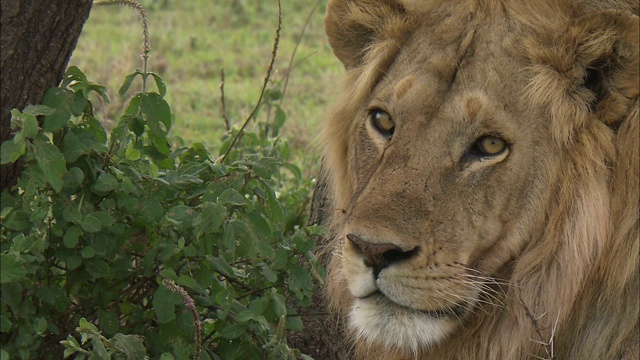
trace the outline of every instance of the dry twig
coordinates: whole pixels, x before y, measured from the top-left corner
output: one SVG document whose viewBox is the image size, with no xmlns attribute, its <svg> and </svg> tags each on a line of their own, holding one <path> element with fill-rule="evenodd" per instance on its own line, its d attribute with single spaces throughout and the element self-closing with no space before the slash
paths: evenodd
<svg viewBox="0 0 640 360">
<path fill-rule="evenodd" d="M 239 131 L 233 139 L 230 145 L 223 156 L 222 156 L 219 163 L 224 163 L 224 162 L 238 140 L 243 133 L 250 120 L 254 117 L 262 102 L 266 88 L 269 82 L 274 65 L 276 57 L 280 39 L 280 34 L 282 23 L 282 13 L 280 0 L 278 0 L 278 24 L 277 28 L 273 47 L 271 60 L 264 81 L 259 98 L 255 106 L 250 114 L 246 119 Z"/>
</svg>

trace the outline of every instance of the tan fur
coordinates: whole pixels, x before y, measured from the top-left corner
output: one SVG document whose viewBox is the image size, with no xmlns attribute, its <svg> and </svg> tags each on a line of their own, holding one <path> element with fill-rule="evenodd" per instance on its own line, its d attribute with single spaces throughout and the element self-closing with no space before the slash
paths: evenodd
<svg viewBox="0 0 640 360">
<path fill-rule="evenodd" d="M 327 290 L 332 309 L 347 319 L 357 359 L 638 359 L 639 280 L 639 145 L 638 4 L 632 1 L 418 0 L 330 0 L 325 21 L 329 42 L 346 68 L 343 94 L 330 110 L 321 135 L 331 202 L 329 226 L 333 236 Z M 383 269 L 377 283 L 361 252 L 345 235 L 354 234 L 373 244 L 391 243 L 405 251 L 418 248 L 414 256 Z M 465 156 L 478 138 L 488 135 L 501 137 L 510 145 L 503 155 L 481 160 Z M 389 112 L 397 127 L 390 141 L 373 129 L 368 113 L 374 108 Z M 449 309 L 463 303 L 463 312 L 437 319 L 420 312 Z M 368 297 L 376 288 L 386 295 Z"/>
</svg>

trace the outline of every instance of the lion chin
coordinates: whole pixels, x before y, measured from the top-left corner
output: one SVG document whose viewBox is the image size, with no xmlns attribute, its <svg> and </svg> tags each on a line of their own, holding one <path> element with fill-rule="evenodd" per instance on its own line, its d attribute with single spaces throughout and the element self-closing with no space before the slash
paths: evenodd
<svg viewBox="0 0 640 360">
<path fill-rule="evenodd" d="M 628 359 L 637 358 L 640 314 L 639 168 L 640 10 L 636 0 L 482 0 L 329 0 L 324 26 L 333 52 L 345 66 L 344 90 L 326 116 L 321 135 L 324 168 L 320 183 L 327 184 L 322 210 L 329 234 L 326 290 L 331 308 L 346 324 L 343 334 L 356 359 L 482 360 L 487 359 Z"/>
<path fill-rule="evenodd" d="M 384 347 L 389 348 L 402 344 L 406 351 L 415 354 L 421 349 L 430 348 L 447 336 L 452 329 L 451 325 L 445 320 L 423 312 L 386 303 L 385 299 L 368 299 L 362 300 L 358 299 L 354 303 L 349 314 L 349 324 L 356 329 L 356 337 L 363 339 L 365 343 L 373 343 L 382 339 Z"/>
</svg>

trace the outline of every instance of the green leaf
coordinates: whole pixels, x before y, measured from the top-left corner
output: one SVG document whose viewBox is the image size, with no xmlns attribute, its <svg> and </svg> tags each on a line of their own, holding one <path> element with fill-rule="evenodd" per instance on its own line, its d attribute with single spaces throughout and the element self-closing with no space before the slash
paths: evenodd
<svg viewBox="0 0 640 360">
<path fill-rule="evenodd" d="M 21 280 L 25 278 L 27 273 L 25 266 L 24 261 L 17 256 L 9 254 L 0 254 L 0 282 L 2 284 Z"/>
<path fill-rule="evenodd" d="M 110 335 L 115 334 L 119 330 L 120 326 L 120 321 L 116 312 L 112 310 L 98 309 L 97 313 L 98 319 L 99 324 L 106 334 Z"/>
<path fill-rule="evenodd" d="M 272 259 L 275 255 L 274 249 L 268 240 L 270 238 L 272 231 L 268 223 L 262 215 L 258 213 L 253 213 L 246 216 L 249 218 L 251 227 L 251 232 L 254 238 L 256 239 L 255 244 L 256 249 L 259 254 L 267 258 Z"/>
<path fill-rule="evenodd" d="M 37 138 L 34 142 L 34 150 L 37 163 L 41 170 L 42 170 L 46 180 L 57 193 L 61 192 L 63 185 L 63 176 L 66 171 L 66 165 L 64 157 L 60 152 L 56 146 L 49 142 Z"/>
<path fill-rule="evenodd" d="M 95 337 L 91 340 L 92 348 L 93 346 L 93 351 L 91 359 L 107 360 L 111 360 L 111 357 L 107 351 L 100 337 Z"/>
<path fill-rule="evenodd" d="M 36 334 L 41 335 L 46 331 L 47 327 L 47 321 L 44 317 L 40 317 L 35 320 L 34 321 L 32 326 L 34 331 Z"/>
<path fill-rule="evenodd" d="M 48 106 L 42 105 L 32 105 L 30 104 L 26 106 L 22 112 L 24 114 L 29 114 L 35 116 L 50 115 L 54 113 L 55 113 L 55 109 L 52 108 Z"/>
<path fill-rule="evenodd" d="M 252 171 L 257 175 L 262 178 L 266 179 L 270 179 L 272 175 L 277 172 L 277 167 L 278 161 L 272 158 L 261 158 L 256 161 L 251 163 Z"/>
<path fill-rule="evenodd" d="M 97 333 L 99 332 L 96 326 L 88 321 L 84 318 L 81 318 L 79 322 L 79 328 L 83 330 L 89 330 L 95 333 Z"/>
<path fill-rule="evenodd" d="M 313 281 L 309 272 L 309 271 L 302 267 L 295 264 L 293 264 L 289 267 L 290 271 L 290 278 L 288 282 L 290 289 L 294 290 L 299 294 L 303 294 L 311 291 L 311 289 L 313 286 Z"/>
<path fill-rule="evenodd" d="M 265 189 L 267 193 L 266 204 L 266 208 L 265 212 L 274 225 L 279 224 L 283 221 L 284 217 L 284 213 L 275 193 L 270 186 L 266 186 Z"/>
<path fill-rule="evenodd" d="M 65 137 L 63 149 L 63 154 L 65 159 L 67 163 L 72 163 L 76 161 L 79 157 L 88 153 L 89 149 L 76 135 L 73 130 L 72 131 L 68 131 Z"/>
<path fill-rule="evenodd" d="M 82 221 L 80 225 L 84 231 L 86 231 L 92 233 L 98 232 L 102 229 L 102 225 L 100 221 L 96 216 L 92 215 L 87 215 Z"/>
<path fill-rule="evenodd" d="M 81 256 L 75 255 L 74 253 L 74 255 L 67 258 L 66 260 L 67 270 L 72 271 L 76 269 L 82 264 L 82 260 Z"/>
<path fill-rule="evenodd" d="M 130 142 L 125 151 L 125 158 L 128 160 L 132 161 L 136 161 L 140 159 L 141 157 L 141 152 L 137 149 L 135 147 L 135 142 Z"/>
<path fill-rule="evenodd" d="M 300 331 L 305 327 L 301 318 L 297 316 L 290 316 L 286 318 L 286 325 L 287 329 L 294 331 Z"/>
<path fill-rule="evenodd" d="M 255 316 L 255 314 L 250 310 L 246 310 L 244 311 L 239 313 L 236 317 L 236 321 L 240 323 L 246 322 L 254 318 Z"/>
<path fill-rule="evenodd" d="M 311 238 L 306 238 L 299 235 L 295 235 L 293 239 L 296 246 L 302 253 L 305 253 L 311 250 L 315 245 L 315 241 Z"/>
<path fill-rule="evenodd" d="M 146 350 L 144 346 L 143 341 L 138 335 L 126 335 L 119 333 L 113 336 L 115 348 L 121 352 L 125 353 L 127 360 L 144 359 L 146 358 Z"/>
<path fill-rule="evenodd" d="M 160 95 L 153 93 L 144 93 L 141 97 L 140 109 L 145 117 L 146 122 L 155 138 L 164 138 L 168 133 L 171 127 L 171 111 L 168 104 Z"/>
<path fill-rule="evenodd" d="M 163 81 L 161 77 L 157 74 L 152 72 L 150 72 L 147 74 L 153 76 L 154 79 L 160 95 L 163 97 L 166 95 L 166 86 Z"/>
<path fill-rule="evenodd" d="M 179 279 L 175 282 L 181 286 L 196 290 L 200 292 L 203 291 L 202 288 L 195 279 L 189 276 L 182 274 L 184 275 L 180 275 Z"/>
<path fill-rule="evenodd" d="M 87 99 L 83 96 L 83 93 L 88 93 L 88 89 L 83 89 L 82 88 L 83 92 L 78 92 L 74 93 L 73 99 L 71 103 L 70 104 L 70 109 L 71 113 L 75 116 L 79 116 L 82 115 L 88 103 Z"/>
<path fill-rule="evenodd" d="M 80 252 L 80 253 L 84 259 L 90 259 L 94 257 L 95 255 L 95 250 L 90 246 L 85 246 Z"/>
<path fill-rule="evenodd" d="M 160 276 L 171 280 L 177 280 L 178 277 L 175 271 L 175 270 L 168 268 L 170 269 L 162 269 L 159 273 Z"/>
<path fill-rule="evenodd" d="M 283 126 L 286 119 L 286 115 L 284 111 L 279 107 L 281 106 L 276 106 L 275 124 L 278 129 L 283 127 L 281 126 Z"/>
<path fill-rule="evenodd" d="M 63 189 L 67 194 L 71 194 L 75 193 L 84 180 L 84 174 L 80 168 L 76 167 L 71 167 L 63 176 L 63 183 L 64 181 Z"/>
<path fill-rule="evenodd" d="M 287 312 L 286 306 L 286 302 L 284 298 L 281 294 L 273 292 L 270 297 L 272 302 L 273 309 L 277 317 L 286 316 Z"/>
<path fill-rule="evenodd" d="M 40 130 L 37 120 L 35 116 L 24 112 L 21 116 L 22 120 L 22 136 L 25 138 L 35 138 Z"/>
<path fill-rule="evenodd" d="M 48 132 L 53 132 L 61 129 L 66 126 L 71 116 L 71 105 L 74 100 L 74 93 L 68 90 L 55 87 L 47 90 L 44 95 L 42 100 L 42 104 L 56 110 L 53 114 L 45 116 L 43 120 L 43 129 Z"/>
<path fill-rule="evenodd" d="M 219 272 L 219 273 L 228 277 L 233 277 L 233 268 L 223 259 L 219 257 L 207 256 L 207 258 L 212 264 L 214 269 Z"/>
<path fill-rule="evenodd" d="M 66 71 L 63 77 L 64 81 L 62 82 L 61 87 L 63 88 L 67 86 L 74 81 L 84 84 L 88 83 L 88 80 L 85 74 L 76 66 L 70 66 Z"/>
<path fill-rule="evenodd" d="M 193 219 L 197 212 L 190 206 L 181 204 L 173 207 L 167 212 L 166 216 L 174 220 L 181 222 L 187 220 Z"/>
<path fill-rule="evenodd" d="M 77 226 L 71 226 L 65 233 L 63 239 L 63 245 L 68 248 L 74 248 L 77 244 L 81 235 L 83 234 L 83 232 L 81 228 Z"/>
<path fill-rule="evenodd" d="M 100 211 L 95 213 L 95 215 L 99 220 L 103 229 L 106 228 L 110 227 L 114 224 L 116 220 L 109 212 L 105 211 Z"/>
<path fill-rule="evenodd" d="M 5 141 L 4 141 L 0 147 L 0 164 L 6 164 L 15 162 L 18 159 L 25 154 L 26 147 L 26 143 L 23 139 L 16 142 L 15 139 L 10 139 Z"/>
<path fill-rule="evenodd" d="M 8 316 L 4 316 L 4 313 L 3 316 L 0 317 L 0 332 L 8 333 L 11 329 L 12 327 L 12 323 L 9 319 Z"/>
<path fill-rule="evenodd" d="M 107 193 L 114 190 L 118 188 L 119 183 L 115 176 L 109 173 L 103 172 L 99 176 L 94 185 L 92 189 L 93 191 L 101 193 Z"/>
<path fill-rule="evenodd" d="M 272 91 L 269 91 L 268 96 L 269 97 L 271 101 L 279 100 L 282 96 L 282 92 L 278 89 L 276 89 Z"/>
<path fill-rule="evenodd" d="M 23 288 L 20 282 L 10 282 L 5 284 L 0 288 L 1 290 L 0 295 L 2 302 L 8 304 L 14 312 L 18 312 L 22 311 L 22 307 L 24 303 L 23 292 Z M 2 259 L 2 255 L 0 255 L 0 265 L 5 262 Z M 0 278 L 3 276 L 0 272 Z"/>
<path fill-rule="evenodd" d="M 218 198 L 218 202 L 234 206 L 241 206 L 246 204 L 247 200 L 236 190 L 231 188 L 222 192 Z"/>
<path fill-rule="evenodd" d="M 201 213 L 198 217 L 194 222 L 196 226 L 198 236 L 201 236 L 205 234 L 216 233 L 220 228 L 223 222 L 226 215 L 226 210 L 225 206 L 218 204 L 209 202 L 204 205 L 202 209 Z"/>
<path fill-rule="evenodd" d="M 161 203 L 157 200 L 152 197 L 148 197 L 138 203 L 139 209 L 141 214 L 145 219 L 146 217 L 145 221 L 156 222 L 160 220 L 165 214 L 164 209 Z"/>
<path fill-rule="evenodd" d="M 270 267 L 265 264 L 261 267 L 263 275 L 268 282 L 274 283 L 276 282 L 278 277 L 277 273 L 270 268 Z"/>
<path fill-rule="evenodd" d="M 14 210 L 9 213 L 6 218 L 2 223 L 2 226 L 12 230 L 23 232 L 31 228 L 31 222 L 30 218 L 29 213 L 21 210 Z"/>
<path fill-rule="evenodd" d="M 255 315 L 260 315 L 263 313 L 264 309 L 264 303 L 261 298 L 259 298 L 254 300 L 250 303 L 249 308 Z"/>
<path fill-rule="evenodd" d="M 102 98 L 105 103 L 109 104 L 110 102 L 109 96 L 106 92 L 106 87 L 92 83 L 90 83 L 89 88 L 90 91 L 94 91 Z"/>
<path fill-rule="evenodd" d="M 118 89 L 118 94 L 122 97 L 126 94 L 136 76 L 141 75 L 139 76 L 143 76 L 141 70 L 137 69 L 134 72 L 126 76 L 124 81 L 119 90 Z"/>
<path fill-rule="evenodd" d="M 220 336 L 225 339 L 229 339 L 229 340 L 238 338 L 245 334 L 244 326 L 242 326 L 238 324 L 230 324 L 232 325 L 225 326 L 220 332 Z"/>
<path fill-rule="evenodd" d="M 172 292 L 164 287 L 159 287 L 156 291 L 154 295 L 152 303 L 156 316 L 161 324 L 165 324 L 175 319 L 175 305 L 179 304 L 183 301 L 179 295 Z"/>
<path fill-rule="evenodd" d="M 88 127 L 87 128 L 96 138 L 97 142 L 101 143 L 105 143 L 107 139 L 107 134 L 104 128 L 100 122 L 100 121 L 93 117 L 87 117 L 87 123 Z"/>
<path fill-rule="evenodd" d="M 68 222 L 74 223 L 79 225 L 82 221 L 82 215 L 78 208 L 72 207 L 65 207 L 63 211 L 63 219 Z"/>
<path fill-rule="evenodd" d="M 91 257 L 93 258 L 89 258 L 84 262 L 86 267 L 87 272 L 95 279 L 104 278 L 110 278 L 112 272 L 110 266 L 104 261 L 99 258 Z M 90 248 L 86 250 L 86 254 L 81 255 L 91 255 L 92 250 L 95 255 L 95 250 L 89 246 L 84 248 Z"/>
</svg>

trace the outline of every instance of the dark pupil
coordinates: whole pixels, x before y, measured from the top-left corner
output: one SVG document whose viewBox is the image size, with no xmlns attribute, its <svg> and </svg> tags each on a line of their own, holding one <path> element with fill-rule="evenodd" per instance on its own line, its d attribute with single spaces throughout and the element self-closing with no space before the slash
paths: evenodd
<svg viewBox="0 0 640 360">
<path fill-rule="evenodd" d="M 374 115 L 375 123 L 376 127 L 382 132 L 389 135 L 393 134 L 395 127 L 393 123 L 388 114 L 385 113 L 380 111 L 376 111 Z"/>
</svg>

